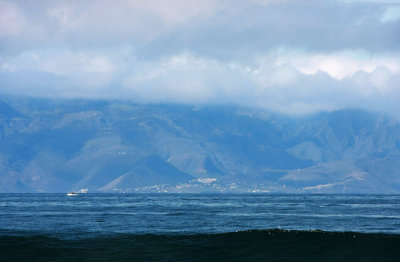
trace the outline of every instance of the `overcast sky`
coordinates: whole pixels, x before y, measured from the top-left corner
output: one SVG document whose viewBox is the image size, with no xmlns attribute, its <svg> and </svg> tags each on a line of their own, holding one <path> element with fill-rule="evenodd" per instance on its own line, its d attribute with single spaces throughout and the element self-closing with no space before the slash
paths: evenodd
<svg viewBox="0 0 400 262">
<path fill-rule="evenodd" d="M 260 107 L 290 114 L 302 114 L 323 110 L 334 110 L 349 107 L 357 107 L 392 113 L 400 112 L 400 0 L 188 0 L 114 0 L 44 1 L 40 0 L 8 1 L 0 0 L 0 93 L 50 97 L 122 98 L 140 102 L 173 102 L 193 104 L 235 104 Z"/>
</svg>

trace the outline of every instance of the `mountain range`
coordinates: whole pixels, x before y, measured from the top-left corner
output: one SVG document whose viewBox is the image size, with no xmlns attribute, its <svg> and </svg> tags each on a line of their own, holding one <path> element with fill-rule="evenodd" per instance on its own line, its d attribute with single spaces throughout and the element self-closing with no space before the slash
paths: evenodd
<svg viewBox="0 0 400 262">
<path fill-rule="evenodd" d="M 201 106 L 170 104 L 142 104 L 121 100 L 52 99 L 7 96 L 0 96 L 0 192 L 64 192 L 88 188 L 90 192 L 259 192 L 282 193 L 373 193 L 388 194 L 400 192 L 400 122 L 383 114 L 356 109 L 346 109 L 330 112 L 322 112 L 307 116 L 293 117 L 258 109 L 231 105 Z"/>
</svg>

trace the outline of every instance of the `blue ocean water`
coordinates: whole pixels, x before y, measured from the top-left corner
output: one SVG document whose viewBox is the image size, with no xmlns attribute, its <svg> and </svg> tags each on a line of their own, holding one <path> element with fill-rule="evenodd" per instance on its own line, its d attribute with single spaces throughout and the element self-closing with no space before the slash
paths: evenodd
<svg viewBox="0 0 400 262">
<path fill-rule="evenodd" d="M 234 195 L 220 194 L 83 194 L 76 196 L 67 196 L 63 194 L 0 194 L 0 261 L 308 261 L 397 261 L 400 256 L 400 196 L 378 195 L 281 195 L 239 194 Z"/>
<path fill-rule="evenodd" d="M 350 231 L 355 232 L 400 234 L 400 196 L 396 195 L 299 195 L 219 194 L 83 194 L 76 196 L 68 196 L 64 194 L 0 194 L 0 233 L 21 232 L 36 232 L 68 237 L 83 237 L 101 234 L 123 233 L 134 234 L 179 234 L 220 233 L 259 229 L 318 230 L 340 232 Z"/>
</svg>

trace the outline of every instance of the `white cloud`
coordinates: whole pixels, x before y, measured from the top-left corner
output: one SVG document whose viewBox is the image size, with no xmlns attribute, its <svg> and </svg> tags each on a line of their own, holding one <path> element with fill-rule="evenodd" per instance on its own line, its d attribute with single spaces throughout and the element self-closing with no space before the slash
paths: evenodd
<svg viewBox="0 0 400 262">
<path fill-rule="evenodd" d="M 400 19 L 400 3 L 397 4 L 399 5 L 390 6 L 388 7 L 381 20 L 384 23 L 392 22 L 396 21 Z"/>
<path fill-rule="evenodd" d="M 202 103 L 237 102 L 236 98 L 240 93 L 245 92 L 244 88 L 247 81 L 242 68 L 233 70 L 225 64 L 212 59 L 202 58 L 196 57 L 188 53 L 184 53 L 164 58 L 158 61 L 147 63 L 140 63 L 136 65 L 134 71 L 128 75 L 124 82 L 125 91 L 133 93 L 135 98 L 143 102 L 167 102 L 169 101 L 187 103 Z M 221 97 L 225 97 L 225 101 L 221 100 Z"/>
<path fill-rule="evenodd" d="M 176 24 L 187 22 L 189 20 L 195 19 L 200 17 L 204 17 L 206 18 L 212 16 L 216 12 L 224 7 L 224 1 L 204 0 L 200 1 L 184 0 L 171 0 L 167 1 L 151 0 L 143 1 L 131 0 L 127 0 L 130 6 L 133 11 L 146 12 L 151 13 L 160 18 L 164 22 L 171 25 Z"/>
<path fill-rule="evenodd" d="M 384 67 L 392 73 L 400 73 L 400 65 L 399 54 L 384 55 L 384 54 L 375 56 L 366 52 L 358 51 L 345 51 L 343 52 L 338 52 L 327 54 L 311 54 L 290 52 L 281 56 L 277 59 L 277 65 L 290 64 L 303 73 L 307 75 L 314 74 L 320 71 L 324 72 L 337 79 L 342 79 L 350 76 L 359 71 L 364 71 L 370 73 L 380 67 Z"/>
<path fill-rule="evenodd" d="M 55 52 L 37 52 L 25 53 L 18 58 L 3 63 L 15 69 L 9 75 L 24 71 L 35 72 L 44 72 L 61 77 L 66 85 L 57 85 L 57 92 L 50 93 L 50 96 L 72 96 L 98 98 L 119 98 L 130 99 L 140 102 L 173 102 L 193 104 L 238 104 L 248 106 L 255 106 L 290 114 L 304 114 L 320 110 L 332 110 L 347 107 L 359 107 L 378 110 L 389 111 L 398 107 L 397 102 L 400 98 L 398 87 L 400 72 L 387 57 L 374 58 L 375 63 L 371 71 L 363 70 L 372 62 L 368 55 L 363 61 L 367 64 L 362 64 L 359 58 L 347 57 L 350 65 L 354 64 L 350 72 L 344 76 L 337 77 L 328 70 L 324 70 L 324 64 L 315 63 L 320 60 L 305 56 L 299 56 L 292 59 L 284 53 L 278 55 L 273 52 L 259 59 L 257 63 L 227 62 L 199 56 L 186 52 L 149 61 L 129 59 L 129 52 L 125 51 L 107 53 L 83 52 L 73 53 L 59 50 Z M 49 89 L 53 88 L 55 79 L 34 74 L 28 77 L 35 88 L 21 86 L 16 90 L 32 95 L 43 93 L 49 96 Z M 309 62 L 316 68 L 313 72 L 302 72 Z M 5 87 L 14 80 L 3 75 Z M 339 59 L 336 54 L 332 56 L 340 61 L 344 55 Z M 318 58 L 323 55 L 313 54 Z"/>
<path fill-rule="evenodd" d="M 109 1 L 105 0 L 91 1 L 4 1 L 0 0 L 0 92 L 56 97 L 127 98 L 142 102 L 173 102 L 197 104 L 210 104 L 231 103 L 250 106 L 256 106 L 293 114 L 301 114 L 322 110 L 331 110 L 346 107 L 358 107 L 395 112 L 399 112 L 400 50 L 398 7 L 393 1 L 293 0 L 273 0 L 203 1 L 181 0 L 164 1 L 158 0 L 139 1 L 129 0 Z"/>
<path fill-rule="evenodd" d="M 58 6 L 51 7 L 47 9 L 47 15 L 50 19 L 55 21 L 60 27 L 69 28 L 69 29 L 80 26 L 79 25 L 79 21 L 76 16 L 76 8 L 78 8 L 74 6 L 70 3 L 62 3 Z"/>
<path fill-rule="evenodd" d="M 111 73 L 115 70 L 113 63 L 107 55 L 103 54 L 99 54 L 96 52 L 73 52 L 66 50 L 48 50 L 44 51 L 33 51 L 25 52 L 8 60 L 5 64 L 13 70 L 11 71 L 22 70 L 32 70 L 46 72 L 58 75 L 70 75 L 86 73 Z"/>
<path fill-rule="evenodd" d="M 8 2 L 2 1 L 0 1 L 0 38 L 5 36 L 14 35 L 19 33 L 26 22 L 24 17 L 21 13 L 17 5 Z"/>
<path fill-rule="evenodd" d="M 213 60 L 196 57 L 187 53 L 162 59 L 162 61 L 144 65 L 140 64 L 136 65 L 139 70 L 129 75 L 124 82 L 125 92 L 141 102 L 168 102 L 168 101 L 199 104 L 232 103 L 250 106 L 256 106 L 291 114 L 304 114 L 321 110 L 332 110 L 347 107 L 359 107 L 387 111 L 396 106 L 396 102 L 389 102 L 385 104 L 386 99 L 395 97 L 399 98 L 396 82 L 400 75 L 399 71 L 390 71 L 382 61 L 371 71 L 362 70 L 363 67 L 357 67 L 352 73 L 340 78 L 334 77 L 320 70 L 305 74 L 293 64 L 286 63 L 276 66 L 277 61 L 282 61 L 281 57 L 272 54 L 264 58 L 255 66 L 243 64 L 228 64 Z"/>
</svg>

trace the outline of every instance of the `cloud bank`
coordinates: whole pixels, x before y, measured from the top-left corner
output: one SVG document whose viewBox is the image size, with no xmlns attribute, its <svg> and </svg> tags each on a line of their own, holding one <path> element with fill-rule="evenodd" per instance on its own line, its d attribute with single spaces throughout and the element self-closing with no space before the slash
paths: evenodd
<svg viewBox="0 0 400 262">
<path fill-rule="evenodd" d="M 397 114 L 400 108 L 400 7 L 399 1 L 349 0 L 204 0 L 200 1 L 182 0 L 163 1 L 159 0 L 75 1 L 8 1 L 0 0 L 0 93 L 50 97 L 122 98 L 144 103 L 153 102 L 166 102 L 196 104 L 235 104 L 259 107 L 289 114 L 304 114 L 322 110 L 334 110 L 347 107 L 357 107 Z"/>
</svg>

